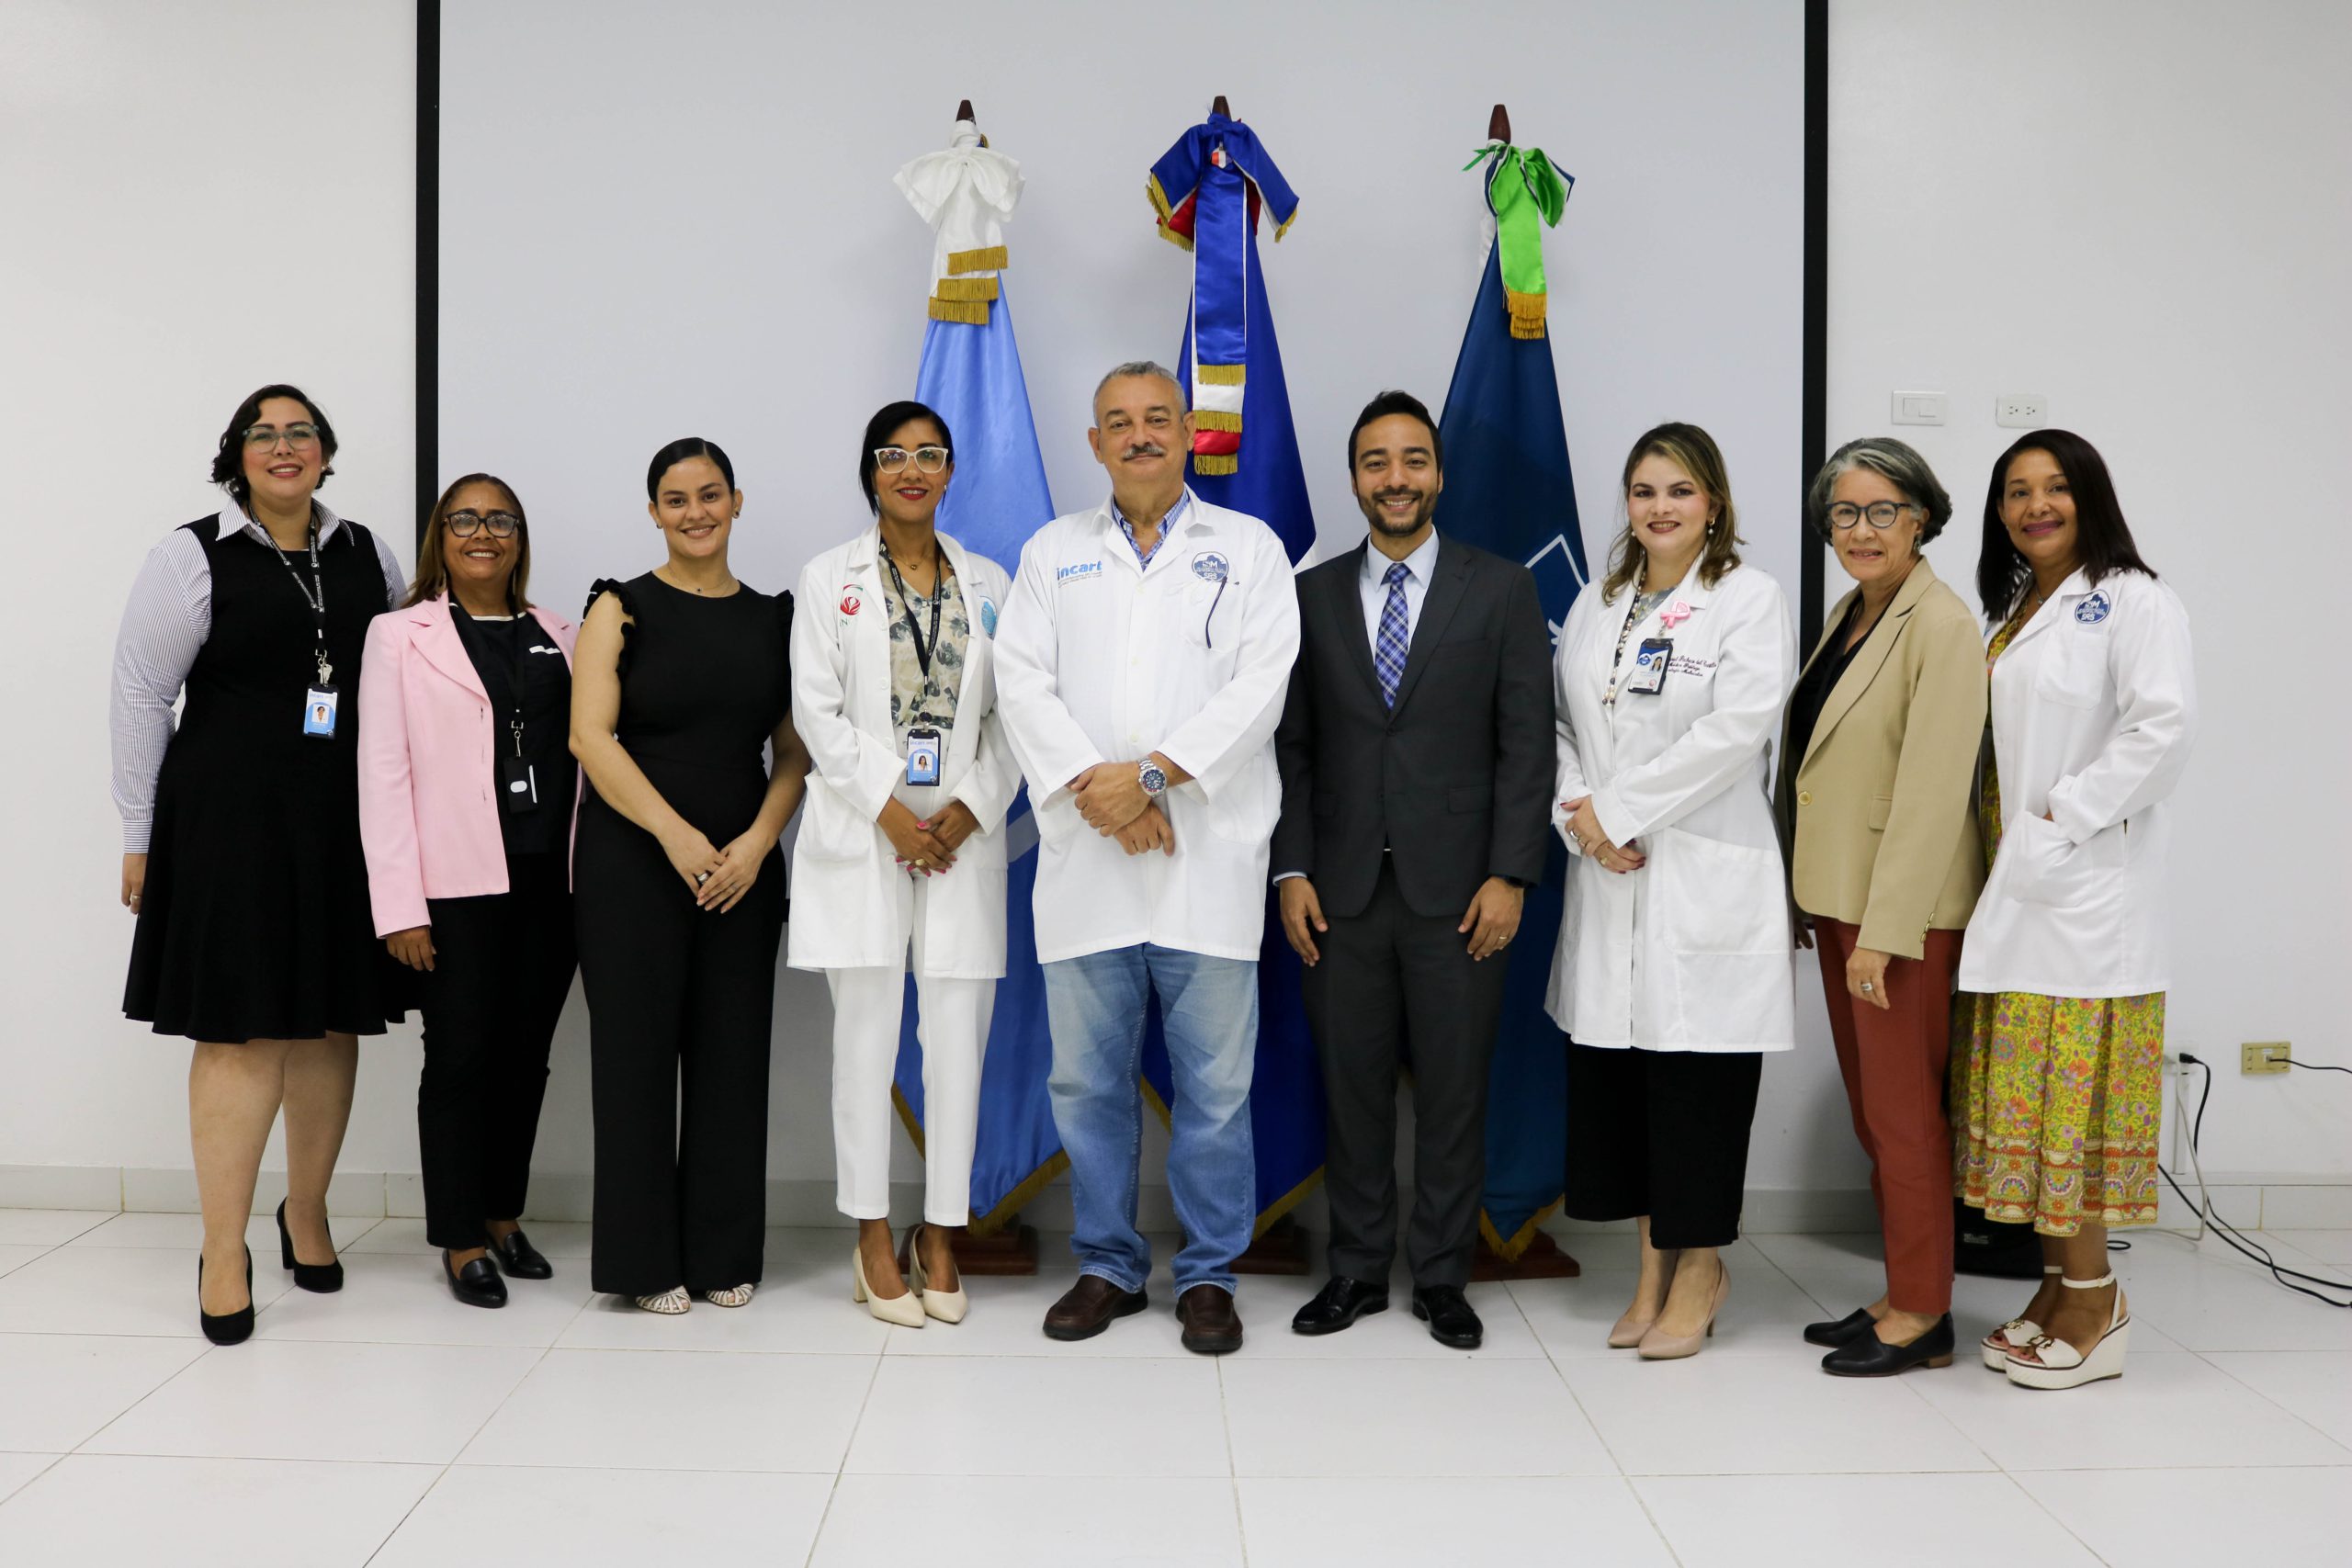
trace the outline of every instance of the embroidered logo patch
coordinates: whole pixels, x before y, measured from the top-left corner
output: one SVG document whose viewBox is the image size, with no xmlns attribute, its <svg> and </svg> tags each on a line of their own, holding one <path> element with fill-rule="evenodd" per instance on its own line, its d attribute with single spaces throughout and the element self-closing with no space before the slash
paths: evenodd
<svg viewBox="0 0 2352 1568">
<path fill-rule="evenodd" d="M 843 585 L 840 607 L 842 616 L 854 616 L 862 607 L 861 591 L 856 583 Z"/>
<path fill-rule="evenodd" d="M 1214 550 L 1204 550 L 1195 555 L 1192 562 L 1192 570 L 1196 577 L 1205 581 L 1226 581 L 1228 572 L 1228 563 L 1226 557 Z"/>
<path fill-rule="evenodd" d="M 1101 576 L 1102 570 L 1102 562 L 1099 559 L 1062 566 L 1057 570 L 1056 580 L 1057 584 Z"/>
<path fill-rule="evenodd" d="M 998 610 L 992 599 L 983 595 L 980 604 L 980 618 L 984 635 L 991 638 L 996 635 L 998 621 Z"/>
<path fill-rule="evenodd" d="M 2111 612 L 2111 602 L 2103 591 L 2096 591 L 2077 605 L 2074 613 L 2078 623 L 2085 625 L 2096 625 L 2105 620 Z"/>
</svg>

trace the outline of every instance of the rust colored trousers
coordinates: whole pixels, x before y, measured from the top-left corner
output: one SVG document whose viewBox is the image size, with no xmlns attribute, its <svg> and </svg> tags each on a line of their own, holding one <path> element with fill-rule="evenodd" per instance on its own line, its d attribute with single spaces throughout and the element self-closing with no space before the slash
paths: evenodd
<svg viewBox="0 0 2352 1568">
<path fill-rule="evenodd" d="M 1857 943 L 1859 927 L 1816 916 L 1815 929 L 1834 1043 L 1856 1135 L 1871 1162 L 1871 1188 L 1883 1232 L 1890 1304 L 1902 1311 L 1937 1317 L 1950 1310 L 1954 1269 L 1953 1168 L 1944 1093 L 1951 1032 L 1951 998 L 1963 932 L 1938 930 L 1927 932 L 1922 959 L 1891 958 L 1885 969 L 1886 1010 L 1849 993 L 1845 966 Z"/>
</svg>

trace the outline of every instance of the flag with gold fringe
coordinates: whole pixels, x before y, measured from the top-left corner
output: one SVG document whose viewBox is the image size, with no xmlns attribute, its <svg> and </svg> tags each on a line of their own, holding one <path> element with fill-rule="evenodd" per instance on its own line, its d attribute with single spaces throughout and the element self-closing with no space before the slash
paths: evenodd
<svg viewBox="0 0 2352 1568">
<path fill-rule="evenodd" d="M 946 420 L 956 446 L 955 478 L 941 503 L 936 525 L 968 548 L 1013 571 L 1027 537 L 1055 515 L 1001 274 L 1011 260 L 1002 232 L 1023 189 L 1018 164 L 989 148 L 972 120 L 958 119 L 949 148 L 917 158 L 899 171 L 895 183 L 935 230 L 929 316 L 914 394 Z M 1012 805 L 1006 827 L 1009 889 L 1006 977 L 999 982 L 983 1067 L 970 1197 L 972 1234 L 985 1237 L 1002 1228 L 1067 1166 L 1045 1088 L 1051 1056 L 1041 968 L 1036 961 L 1032 909 L 1037 835 L 1024 791 Z M 923 1109 L 918 1015 L 910 976 L 894 1078 L 899 1114 L 921 1148 Z"/>
<path fill-rule="evenodd" d="M 1314 546 L 1316 531 L 1256 238 L 1261 210 L 1272 220 L 1278 241 L 1295 219 L 1299 200 L 1248 126 L 1219 109 L 1186 132 L 1153 167 L 1147 187 L 1162 236 L 1192 252 L 1193 292 L 1177 373 L 1189 390 L 1195 419 L 1192 489 L 1205 502 L 1260 518 L 1279 536 L 1294 567 Z M 1259 964 L 1260 1016 L 1250 1110 L 1255 1151 L 1257 1231 L 1261 1235 L 1310 1191 L 1322 1171 L 1325 1132 L 1323 1089 L 1304 1010 L 1299 961 L 1282 936 L 1277 905 L 1270 890 Z M 1171 1080 L 1157 1011 L 1148 1020 L 1144 1055 L 1145 1086 L 1164 1115 Z"/>
<path fill-rule="evenodd" d="M 1496 141 L 1467 166 L 1482 166 L 1492 241 L 1441 419 L 1446 480 L 1435 520 L 1447 536 L 1525 563 L 1533 573 L 1554 639 L 1586 577 L 1586 560 L 1547 318 L 1541 228 L 1557 223 L 1570 185 L 1541 152 Z M 1480 1221 L 1482 1239 L 1507 1261 L 1516 1261 L 1563 1196 L 1565 1156 L 1565 1053 L 1543 1004 L 1565 897 L 1565 852 L 1555 840 L 1542 882 L 1529 894 L 1507 975 L 1504 1008 L 1492 1062 L 1486 1140 L 1487 1174 Z"/>
</svg>

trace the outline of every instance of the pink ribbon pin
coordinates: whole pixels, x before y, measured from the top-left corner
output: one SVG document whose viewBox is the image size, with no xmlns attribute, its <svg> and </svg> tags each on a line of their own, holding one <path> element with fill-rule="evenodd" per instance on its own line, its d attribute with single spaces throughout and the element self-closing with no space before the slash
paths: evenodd
<svg viewBox="0 0 2352 1568">
<path fill-rule="evenodd" d="M 1660 614 L 1660 623 L 1663 628 L 1670 632 L 1675 629 L 1681 621 L 1688 618 L 1693 612 L 1693 607 L 1684 601 L 1678 598 Z"/>
</svg>

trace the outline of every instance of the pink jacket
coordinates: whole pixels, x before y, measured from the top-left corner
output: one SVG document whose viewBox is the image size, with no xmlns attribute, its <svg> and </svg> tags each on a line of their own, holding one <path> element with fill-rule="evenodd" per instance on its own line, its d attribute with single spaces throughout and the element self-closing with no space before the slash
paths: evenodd
<svg viewBox="0 0 2352 1568">
<path fill-rule="evenodd" d="M 501 724 L 458 635 L 445 597 L 378 615 L 369 627 L 362 662 L 357 739 L 360 822 L 377 933 L 382 935 L 430 924 L 425 900 L 505 893 L 509 886 L 498 803 L 493 793 L 494 749 Z M 543 608 L 530 611 L 571 662 L 577 627 Z"/>
</svg>

